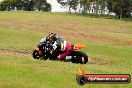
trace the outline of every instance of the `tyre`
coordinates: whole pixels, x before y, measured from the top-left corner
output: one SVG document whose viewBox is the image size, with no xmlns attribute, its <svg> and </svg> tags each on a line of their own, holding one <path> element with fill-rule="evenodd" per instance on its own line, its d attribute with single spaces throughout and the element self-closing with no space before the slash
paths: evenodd
<svg viewBox="0 0 132 88">
<path fill-rule="evenodd" d="M 37 50 L 34 50 L 32 54 L 33 58 L 35 59 L 39 59 L 40 57 Z"/>
<path fill-rule="evenodd" d="M 73 55 L 73 57 L 71 61 L 72 63 L 76 63 L 85 64 L 88 62 L 88 58 L 87 54 L 81 51 L 75 51 Z"/>
</svg>

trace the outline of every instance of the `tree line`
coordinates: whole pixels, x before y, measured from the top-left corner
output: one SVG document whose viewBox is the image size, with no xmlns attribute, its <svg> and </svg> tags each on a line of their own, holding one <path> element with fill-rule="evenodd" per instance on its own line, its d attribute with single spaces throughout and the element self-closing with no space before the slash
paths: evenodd
<svg viewBox="0 0 132 88">
<path fill-rule="evenodd" d="M 57 0 L 62 6 L 63 7 L 68 7 L 70 14 L 74 9 L 75 13 L 80 13 L 84 15 L 89 14 L 87 15 L 94 16 L 98 16 L 99 14 L 101 15 L 105 14 L 108 15 L 112 12 L 116 13 L 115 14 L 119 19 L 122 18 L 130 17 L 132 12 L 132 0 Z M 47 1 L 45 0 L 2 0 L 4 1 L 0 2 L 0 11 L 11 11 L 15 10 L 20 11 L 18 10 L 27 11 L 36 11 L 34 10 L 41 11 L 51 11 L 51 4 L 47 3 Z M 79 7 L 79 11 L 77 11 L 78 9 Z"/>
<path fill-rule="evenodd" d="M 0 2 L 0 11 L 11 11 L 15 10 L 20 11 L 18 10 L 27 11 L 35 11 L 33 10 L 42 11 L 51 11 L 51 4 L 47 3 L 46 0 L 2 0 L 4 1 Z"/>
<path fill-rule="evenodd" d="M 114 12 L 115 14 L 119 19 L 122 18 L 130 17 L 132 12 L 132 0 L 57 0 L 59 4 L 60 3 L 63 7 L 68 7 L 69 9 L 70 14 L 72 9 L 73 11 L 74 9 L 75 13 L 82 13 L 84 15 L 88 14 L 92 16 L 94 15 L 97 16 L 98 14 L 102 15 L 107 13 L 108 16 L 111 12 Z M 79 7 L 79 11 L 77 12 L 77 10 Z"/>
</svg>

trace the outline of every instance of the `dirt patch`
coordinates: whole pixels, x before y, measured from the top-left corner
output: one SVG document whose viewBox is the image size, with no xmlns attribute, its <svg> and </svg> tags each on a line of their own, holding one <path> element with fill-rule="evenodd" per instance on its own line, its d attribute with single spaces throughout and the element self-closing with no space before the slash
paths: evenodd
<svg viewBox="0 0 132 88">
<path fill-rule="evenodd" d="M 132 41 L 127 41 L 120 39 L 110 37 L 106 37 L 99 35 L 101 36 L 92 35 L 80 34 L 78 35 L 86 40 L 93 40 L 99 42 L 105 42 L 114 44 L 119 45 L 127 45 L 131 46 L 132 45 Z"/>
<path fill-rule="evenodd" d="M 105 65 L 109 63 L 100 58 L 99 58 L 92 57 L 88 59 L 90 60 L 89 63 L 92 64 Z M 111 61 L 111 63 L 112 63 L 112 62 Z"/>
<path fill-rule="evenodd" d="M 129 41 L 115 38 L 109 37 L 98 35 L 99 36 L 91 34 L 78 33 L 74 31 L 70 30 L 71 31 L 61 30 L 53 30 L 52 28 L 52 33 L 53 32 L 54 32 L 61 36 L 66 36 L 69 40 L 70 38 L 74 39 L 78 39 L 92 41 L 96 43 L 108 43 L 117 45 L 128 46 L 132 46 L 132 41 Z M 51 30 L 45 30 L 45 32 L 50 33 L 51 31 Z"/>
<path fill-rule="evenodd" d="M 9 55 L 15 55 L 20 56 L 31 57 L 31 52 L 24 50 L 17 50 L 5 49 L 0 49 L 0 55 L 4 55 L 2 56 Z"/>
<path fill-rule="evenodd" d="M 19 50 L 5 49 L 0 49 L 0 56 L 13 55 L 18 56 L 22 56 L 32 58 L 32 52 L 25 50 Z M 110 64 L 115 63 L 111 61 L 109 62 L 108 62 L 101 58 L 89 57 L 89 63 L 92 64 L 103 65 Z"/>
<path fill-rule="evenodd" d="M 54 32 L 61 36 L 66 36 L 69 40 L 70 38 L 74 39 L 78 39 L 91 41 L 97 43 L 107 43 L 119 45 L 128 46 L 132 46 L 132 41 L 124 40 L 116 38 L 115 38 L 108 36 L 104 36 L 98 33 L 98 32 L 94 33 L 96 32 L 87 31 L 90 29 L 84 27 L 87 27 L 84 25 L 73 23 L 67 23 L 66 25 L 57 23 L 52 23 L 50 22 L 48 23 L 43 20 L 20 20 L 22 21 L 18 20 L 11 20 L 13 21 L 7 20 L 1 20 L 0 23 L 1 26 L 7 26 L 5 27 L 15 28 L 19 29 L 28 30 L 41 33 L 47 33 L 47 34 L 51 32 Z M 97 30 L 92 28 L 92 31 Z M 81 33 L 80 34 L 80 29 L 82 29 Z M 106 29 L 104 28 L 99 28 L 102 29 Z M 104 31 L 106 30 L 102 30 L 100 31 Z M 97 35 L 95 34 L 97 33 Z"/>
</svg>

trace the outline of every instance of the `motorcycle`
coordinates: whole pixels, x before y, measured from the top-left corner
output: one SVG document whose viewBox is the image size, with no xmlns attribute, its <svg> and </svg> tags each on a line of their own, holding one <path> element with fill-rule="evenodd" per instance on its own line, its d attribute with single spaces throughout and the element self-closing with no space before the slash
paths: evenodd
<svg viewBox="0 0 132 88">
<path fill-rule="evenodd" d="M 86 45 L 82 44 L 76 43 L 78 44 L 75 44 L 71 46 L 71 50 L 68 52 L 70 52 L 69 55 L 68 55 L 63 59 L 60 61 L 69 62 L 75 63 L 86 64 L 88 62 L 88 58 L 87 54 L 81 51 L 77 51 L 80 50 L 78 49 L 85 48 L 85 46 Z M 56 60 L 57 56 L 62 53 L 64 53 L 64 52 L 57 50 L 52 52 L 51 47 L 48 43 L 41 43 L 43 44 L 39 44 L 38 47 L 39 48 L 37 48 L 33 51 L 32 55 L 34 59 L 41 59 L 48 60 L 46 59 L 52 60 Z"/>
</svg>

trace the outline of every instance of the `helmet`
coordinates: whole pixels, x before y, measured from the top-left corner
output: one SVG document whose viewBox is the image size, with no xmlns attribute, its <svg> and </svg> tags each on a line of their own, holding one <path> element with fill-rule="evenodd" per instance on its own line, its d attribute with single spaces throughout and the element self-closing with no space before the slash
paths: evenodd
<svg viewBox="0 0 132 88">
<path fill-rule="evenodd" d="M 55 33 L 50 33 L 46 39 L 47 41 L 52 42 L 57 41 L 55 40 L 59 37 L 58 36 L 57 37 Z"/>
</svg>

